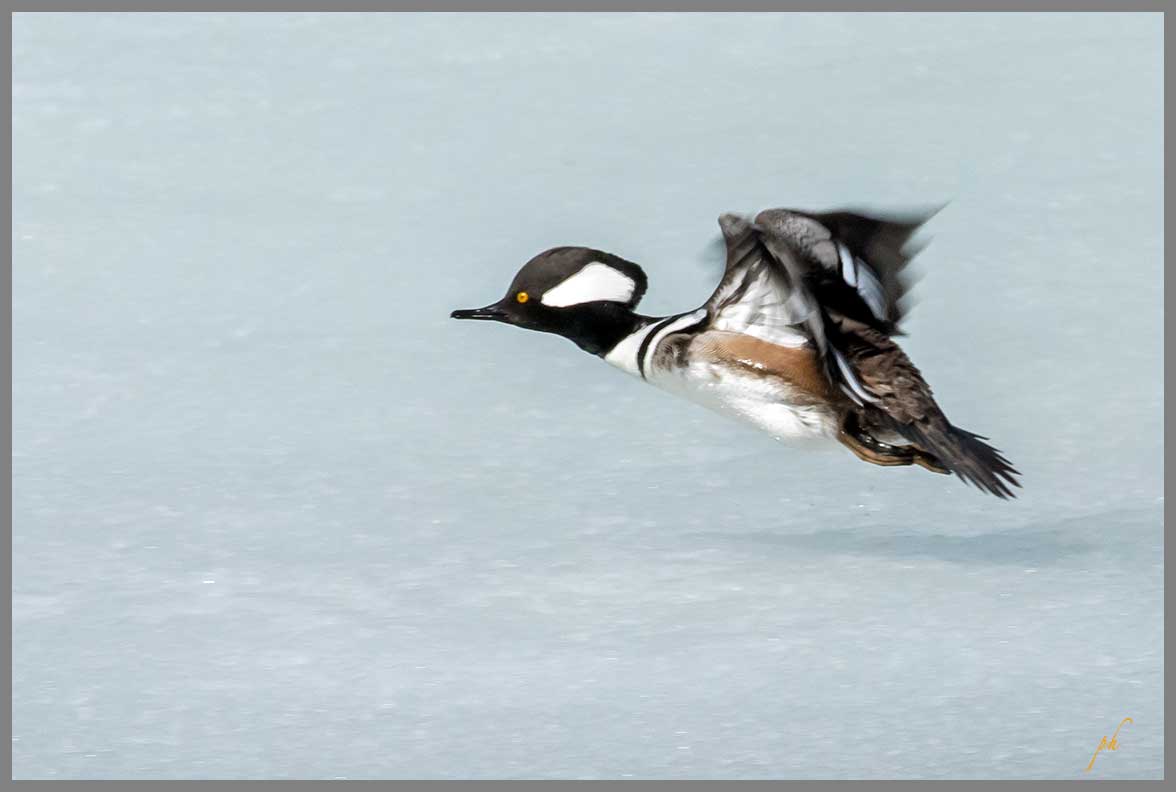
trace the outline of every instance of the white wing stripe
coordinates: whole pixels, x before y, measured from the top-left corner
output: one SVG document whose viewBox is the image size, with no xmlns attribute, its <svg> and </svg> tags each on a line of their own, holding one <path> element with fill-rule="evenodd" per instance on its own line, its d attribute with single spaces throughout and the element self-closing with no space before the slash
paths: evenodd
<svg viewBox="0 0 1176 792">
<path fill-rule="evenodd" d="M 832 353 L 842 375 L 852 391 L 842 387 L 859 405 L 864 401 L 875 403 L 879 400 L 867 392 L 856 376 L 852 371 L 841 353 L 835 349 L 831 349 Z"/>
<path fill-rule="evenodd" d="M 836 245 L 841 265 L 843 279 L 851 286 L 857 286 L 857 269 L 856 262 L 851 252 L 846 244 L 838 240 Z"/>
<path fill-rule="evenodd" d="M 882 285 L 870 267 L 859 259 L 854 260 L 858 265 L 859 281 L 856 285 L 856 289 L 872 312 L 879 319 L 884 320 L 886 299 Z"/>
</svg>

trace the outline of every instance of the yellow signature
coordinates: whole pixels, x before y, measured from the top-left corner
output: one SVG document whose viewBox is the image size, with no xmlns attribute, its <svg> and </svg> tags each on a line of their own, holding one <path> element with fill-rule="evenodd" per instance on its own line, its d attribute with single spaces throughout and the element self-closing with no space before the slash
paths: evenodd
<svg viewBox="0 0 1176 792">
<path fill-rule="evenodd" d="M 1108 738 L 1104 735 L 1099 744 L 1086 769 L 1089 772 L 1093 767 L 1099 753 L 1105 749 L 1113 751 L 1118 750 L 1118 744 L 1117 737 L 1120 729 L 1126 723 L 1134 723 L 1130 717 L 1126 717 L 1121 721 L 1108 743 Z"/>
</svg>

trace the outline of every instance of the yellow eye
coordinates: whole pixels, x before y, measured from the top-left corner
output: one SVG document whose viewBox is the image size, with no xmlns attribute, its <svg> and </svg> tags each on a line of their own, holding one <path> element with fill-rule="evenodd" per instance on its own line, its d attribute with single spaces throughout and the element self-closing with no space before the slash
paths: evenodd
<svg viewBox="0 0 1176 792">
<path fill-rule="evenodd" d="M 517 302 L 521 304 L 528 302 L 529 298 L 528 292 L 523 291 L 517 292 L 516 298 Z"/>
</svg>

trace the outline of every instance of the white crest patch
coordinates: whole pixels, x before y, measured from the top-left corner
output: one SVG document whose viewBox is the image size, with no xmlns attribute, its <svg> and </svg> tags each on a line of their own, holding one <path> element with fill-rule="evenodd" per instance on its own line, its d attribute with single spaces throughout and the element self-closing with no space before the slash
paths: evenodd
<svg viewBox="0 0 1176 792">
<path fill-rule="evenodd" d="M 591 262 L 580 270 L 543 294 L 541 300 L 542 304 L 553 307 L 566 307 L 583 303 L 597 301 L 628 302 L 635 292 L 636 284 L 632 278 L 605 264 L 598 262 Z"/>
</svg>

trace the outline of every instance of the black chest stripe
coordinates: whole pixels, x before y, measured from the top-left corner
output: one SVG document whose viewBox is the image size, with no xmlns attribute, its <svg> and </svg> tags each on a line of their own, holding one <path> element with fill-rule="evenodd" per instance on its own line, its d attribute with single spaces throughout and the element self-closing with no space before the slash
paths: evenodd
<svg viewBox="0 0 1176 792">
<path fill-rule="evenodd" d="M 646 377 L 644 362 L 647 350 L 653 339 L 669 324 L 679 318 L 681 315 L 669 317 L 655 324 L 643 339 L 637 353 L 637 364 L 640 375 L 644 380 Z"/>
<path fill-rule="evenodd" d="M 650 346 L 661 332 L 669 325 L 687 315 L 685 313 L 669 317 L 657 323 L 643 339 L 637 353 L 637 367 L 642 378 L 647 379 L 645 367 L 645 359 Z M 686 333 L 696 330 L 705 325 L 709 317 L 709 313 L 704 312 L 699 321 L 675 330 L 674 334 Z"/>
</svg>

